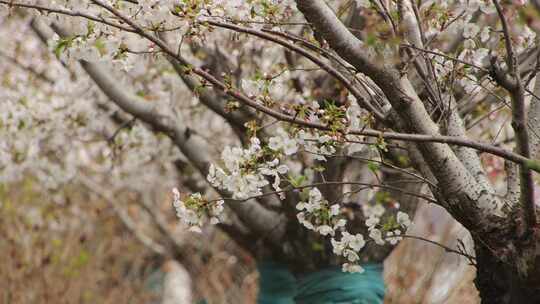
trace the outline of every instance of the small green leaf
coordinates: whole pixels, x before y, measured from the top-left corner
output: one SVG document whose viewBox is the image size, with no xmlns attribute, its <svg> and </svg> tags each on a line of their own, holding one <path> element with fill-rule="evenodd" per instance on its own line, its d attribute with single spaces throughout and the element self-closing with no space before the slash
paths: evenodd
<svg viewBox="0 0 540 304">
<path fill-rule="evenodd" d="M 313 169 L 315 171 L 320 172 L 324 172 L 325 170 L 324 166 L 320 165 L 316 165 L 318 166 L 314 166 Z"/>
<path fill-rule="evenodd" d="M 67 48 L 70 47 L 73 41 L 73 38 L 60 38 L 57 43 L 54 49 L 54 52 L 57 57 L 60 57 L 61 53 Z"/>
<path fill-rule="evenodd" d="M 94 33 L 95 29 L 95 24 L 91 21 L 90 20 L 87 24 L 87 32 L 86 36 L 88 37 Z"/>
<path fill-rule="evenodd" d="M 324 250 L 324 247 L 322 243 L 318 242 L 313 242 L 311 247 L 313 251 L 320 252 Z"/>
<path fill-rule="evenodd" d="M 95 40 L 94 47 L 97 49 L 101 56 L 102 56 L 106 55 L 107 51 L 107 49 L 103 40 L 104 39 L 99 38 Z"/>
<path fill-rule="evenodd" d="M 383 137 L 381 136 L 379 136 L 375 145 L 377 148 L 385 152 L 388 152 L 387 144 Z"/>
<path fill-rule="evenodd" d="M 380 167 L 378 163 L 370 161 L 367 165 L 369 170 L 373 172 L 374 172 L 378 171 Z"/>
<path fill-rule="evenodd" d="M 289 177 L 289 181 L 293 187 L 297 188 L 302 186 L 302 185 L 307 178 L 306 176 L 302 175 L 296 177 L 290 176 Z"/>
<path fill-rule="evenodd" d="M 540 173 L 540 162 L 538 161 L 532 160 L 528 160 L 525 165 L 527 168 Z"/>
</svg>

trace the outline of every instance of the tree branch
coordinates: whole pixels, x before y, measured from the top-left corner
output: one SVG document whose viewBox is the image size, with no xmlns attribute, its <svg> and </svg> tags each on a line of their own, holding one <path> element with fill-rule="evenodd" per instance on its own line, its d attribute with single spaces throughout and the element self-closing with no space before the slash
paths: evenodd
<svg viewBox="0 0 540 304">
<path fill-rule="evenodd" d="M 222 117 L 239 133 L 244 133 L 246 129 L 245 124 L 251 120 L 257 119 L 255 116 L 244 108 L 233 111 L 225 111 L 226 104 L 226 100 L 217 94 L 208 90 L 198 79 L 189 73 L 189 69 L 185 69 L 189 64 L 178 52 L 176 58 L 168 55 L 166 57 L 173 67 L 175 71 L 192 93 L 199 98 L 202 103 L 211 110 Z"/>
<path fill-rule="evenodd" d="M 382 67 L 375 64 L 363 53 L 363 43 L 352 34 L 341 22 L 334 13 L 323 0 L 296 0 L 297 6 L 311 24 L 315 26 L 332 48 L 338 52 L 338 54 L 360 71 L 376 79 L 375 82 L 379 81 L 390 80 L 387 73 Z"/>
<path fill-rule="evenodd" d="M 127 112 L 153 127 L 156 131 L 160 131 L 169 136 L 182 152 L 204 177 L 207 175 L 211 160 L 205 140 L 198 135 L 179 121 L 169 116 L 163 115 L 158 112 L 155 106 L 142 100 L 138 96 L 128 93 L 133 91 L 128 88 L 125 88 L 113 78 L 112 74 L 108 71 L 100 64 L 81 61 L 81 64 L 88 74 L 107 97 L 123 110 Z M 259 235 L 267 235 L 273 243 L 278 243 L 280 238 L 281 230 L 275 228 L 281 220 L 275 213 L 265 209 L 256 202 L 249 202 L 244 204 L 230 204 L 229 206 L 247 226 Z M 36 25 L 34 29 L 39 30 L 47 26 L 42 23 Z M 216 189 L 222 196 L 231 196 L 227 192 Z M 56 30 L 58 30 L 60 35 L 66 34 L 66 31 L 56 26 Z"/>
<path fill-rule="evenodd" d="M 113 80 L 110 73 L 105 71 L 102 67 L 97 64 L 82 62 L 81 63 L 90 76 L 108 97 L 116 103 L 119 107 L 153 126 L 156 130 L 163 131 L 171 138 L 189 160 L 199 171 L 203 176 L 207 175 L 211 158 L 209 154 L 204 140 L 190 129 L 177 120 L 158 114 L 153 105 L 144 102 L 134 95 L 130 96 L 125 93 L 130 91 L 120 87 L 118 83 Z M 275 227 L 280 220 L 278 216 L 272 212 L 266 210 L 256 202 L 249 202 L 245 204 L 230 204 L 229 206 L 240 218 L 248 227 L 261 234 L 265 234 L 269 232 L 269 227 Z M 215 189 L 223 195 L 224 191 Z M 279 237 L 274 234 L 276 242 Z"/>
<path fill-rule="evenodd" d="M 498 0 L 493 0 L 496 9 L 502 24 L 506 50 L 507 52 L 507 63 L 512 81 L 516 86 L 510 86 L 504 82 L 499 83 L 509 91 L 512 101 L 512 126 L 516 134 L 516 140 L 517 152 L 527 158 L 531 157 L 529 138 L 527 123 L 528 119 L 525 107 L 525 89 L 522 81 L 516 56 L 513 49 L 510 31 L 508 24 Z M 534 194 L 534 183 L 531 170 L 526 166 L 520 166 L 519 172 L 520 174 L 521 195 L 520 199 L 521 205 L 525 212 L 525 219 L 527 226 L 527 232 L 531 232 L 531 229 L 537 225 L 537 218 L 535 209 Z"/>
<path fill-rule="evenodd" d="M 75 17 L 80 17 L 100 23 L 102 23 L 119 29 L 125 31 L 130 32 L 134 32 L 133 30 L 120 24 L 113 23 L 103 18 L 80 12 L 66 9 L 57 8 L 53 8 L 45 6 L 36 5 L 21 3 L 5 0 L 0 0 L 0 4 L 4 4 L 10 7 L 12 6 L 17 7 L 35 9 L 41 12 L 53 13 Z"/>
<path fill-rule="evenodd" d="M 437 246 L 445 250 L 445 252 L 460 255 L 468 259 L 470 264 L 472 265 L 476 265 L 476 257 L 466 252 L 464 247 L 463 245 L 457 249 L 453 249 L 445 245 L 435 241 L 430 240 L 426 238 L 417 236 L 409 235 L 402 235 L 402 237 L 407 238 L 414 239 L 429 243 Z"/>
<path fill-rule="evenodd" d="M 442 189 L 445 197 L 452 203 L 448 209 L 470 229 L 479 228 L 488 229 L 491 223 L 484 214 L 486 209 L 493 213 L 494 206 L 499 205 L 499 198 L 482 190 L 474 179 L 448 146 L 436 143 L 426 143 L 418 146 L 440 183 L 448 186 Z M 437 127 L 432 121 L 408 80 L 404 77 L 399 78 L 396 70 L 383 70 L 367 62 L 358 48 L 354 51 L 346 41 L 344 56 L 349 56 L 350 63 L 354 65 L 361 71 L 365 71 L 378 85 L 383 87 L 387 96 L 397 112 L 401 114 L 408 130 L 431 136 L 438 136 Z M 171 50 L 159 39 L 151 35 L 117 10 L 99 0 L 93 0 L 94 3 L 106 9 L 129 25 L 141 36 L 153 42 L 167 54 L 176 57 L 175 53 Z M 273 111 L 251 100 L 244 95 L 237 92 L 208 73 L 198 68 L 191 67 L 192 71 L 207 80 L 221 90 L 238 100 L 252 105 L 266 113 Z M 338 26 L 338 36 L 345 33 L 350 38 L 354 45 L 360 47 L 361 43 L 347 31 L 323 1 L 312 1 L 308 6 L 314 5 L 319 8 L 324 8 L 322 16 L 326 17 L 331 16 Z M 521 160 L 529 167 L 540 167 L 537 163 L 526 158 Z M 329 37 L 338 45 L 342 43 L 335 37 Z M 325 19 L 319 25 L 330 25 Z M 323 33 L 329 30 L 322 28 Z M 340 53 L 344 53 L 339 49 L 335 49 Z M 351 58 L 358 54 L 359 58 Z"/>
<path fill-rule="evenodd" d="M 539 96 L 540 96 L 540 51 L 537 56 L 537 61 L 535 73 L 536 77 L 533 91 L 534 91 L 534 96 L 531 97 L 531 100 L 529 110 L 527 114 L 528 120 L 528 125 L 530 132 L 529 137 L 530 135 L 531 159 L 540 159 L 540 99 L 535 96 Z"/>
<path fill-rule="evenodd" d="M 393 68 L 384 69 L 370 62 L 362 51 L 362 43 L 348 31 L 323 0 L 297 0 L 297 5 L 309 22 L 313 24 L 335 51 L 360 71 L 373 79 L 376 84 L 382 88 L 393 107 L 402 119 L 405 129 L 410 132 L 439 136 L 437 127 L 430 117 L 408 79 Z M 448 146 L 434 143 L 418 144 L 421 153 L 439 182 L 446 186 L 441 189 L 445 197 L 451 204 L 446 208 L 469 229 L 484 229 L 490 225 L 483 211 L 488 210 L 492 214 L 494 205 L 499 205 L 499 199 L 492 194 L 483 191 L 476 181 Z"/>
<path fill-rule="evenodd" d="M 365 186 L 366 189 L 371 188 L 379 188 L 383 189 L 390 190 L 406 195 L 416 197 L 424 200 L 430 203 L 441 204 L 437 200 L 425 195 L 404 190 L 397 187 L 387 185 L 379 184 L 357 182 L 339 181 L 325 181 L 321 182 L 317 182 L 307 185 L 294 187 L 293 185 L 287 189 L 282 190 L 269 192 L 258 195 L 253 196 L 245 199 L 237 199 L 225 197 L 220 198 L 215 201 L 220 200 L 242 202 L 266 196 L 306 189 L 307 188 L 330 186 L 356 185 L 359 186 Z M 332 201 L 331 199 L 328 200 Z"/>
<path fill-rule="evenodd" d="M 288 49 L 308 59 L 320 67 L 331 75 L 346 87 L 352 95 L 356 98 L 360 105 L 371 113 L 381 121 L 385 121 L 385 116 L 371 104 L 367 102 L 361 93 L 348 79 L 337 70 L 302 48 L 285 40 L 270 34 L 264 32 L 249 28 L 226 23 L 209 20 L 204 22 L 214 26 L 232 30 L 238 32 L 247 33 L 283 46 Z"/>
<path fill-rule="evenodd" d="M 321 130 L 331 130 L 328 126 L 321 124 L 303 121 L 266 107 L 248 97 L 231 87 L 221 82 L 205 71 L 179 59 L 177 55 L 160 40 L 147 33 L 128 18 L 113 8 L 97 0 L 92 1 L 112 12 L 135 29 L 138 34 L 147 39 L 153 42 L 167 54 L 175 58 L 181 63 L 186 63 L 190 67 L 192 72 L 202 77 L 217 88 L 239 101 L 253 108 L 282 121 L 293 123 L 299 125 Z M 362 135 L 366 136 L 420 142 L 429 142 L 459 145 L 473 148 L 483 152 L 490 153 L 510 160 L 520 164 L 526 165 L 533 170 L 540 172 L 540 163 L 503 149 L 490 145 L 476 142 L 471 140 L 458 138 L 450 136 L 442 136 L 433 132 L 427 132 L 432 134 L 412 134 L 406 133 L 384 132 L 373 130 L 366 129 L 362 130 L 351 130 L 346 133 L 353 135 Z M 386 84 L 384 88 L 390 88 L 395 92 L 397 91 L 402 98 L 407 99 L 402 102 L 411 102 L 410 97 L 403 96 L 402 85 L 398 83 L 396 87 L 391 87 L 396 83 L 392 78 L 392 81 Z M 425 112 L 425 108 L 408 110 L 411 112 L 423 111 L 419 119 L 422 126 L 422 118 L 427 118 L 430 122 L 429 115 Z M 437 128 L 436 127 L 430 125 L 426 127 L 429 131 Z M 379 73 L 387 73 L 380 69 Z M 404 82 L 409 85 L 409 89 L 411 89 L 409 82 Z"/>
</svg>

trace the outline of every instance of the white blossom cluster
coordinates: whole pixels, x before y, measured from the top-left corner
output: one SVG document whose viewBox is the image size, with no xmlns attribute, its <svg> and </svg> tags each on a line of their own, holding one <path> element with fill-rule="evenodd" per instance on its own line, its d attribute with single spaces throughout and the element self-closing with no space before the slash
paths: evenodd
<svg viewBox="0 0 540 304">
<path fill-rule="evenodd" d="M 295 154 L 298 150 L 298 146 L 299 142 L 289 136 L 289 134 L 282 128 L 277 129 L 277 136 L 269 138 L 269 142 L 268 147 L 273 150 L 278 152 L 282 152 L 284 155 L 289 156 Z"/>
<path fill-rule="evenodd" d="M 329 156 L 336 152 L 336 150 L 334 146 L 334 142 L 332 137 L 328 135 L 321 135 L 321 133 L 315 132 L 307 132 L 303 130 L 299 130 L 297 137 L 298 143 L 302 145 L 305 151 L 311 153 L 315 160 L 326 161 L 326 156 Z"/>
<path fill-rule="evenodd" d="M 176 210 L 176 213 L 181 222 L 190 227 L 189 231 L 200 232 L 206 218 L 210 218 L 210 223 L 214 225 L 220 223 L 224 208 L 224 200 L 218 200 L 213 202 L 209 202 L 203 199 L 202 195 L 199 193 L 193 193 L 188 198 L 183 201 L 180 198 L 180 193 L 176 187 L 173 191 L 174 198 L 173 205 Z"/>
<path fill-rule="evenodd" d="M 296 147 L 292 141 L 288 138 L 284 132 L 281 132 L 279 136 L 270 138 L 269 150 L 270 149 L 278 153 L 270 153 L 272 160 L 266 161 L 262 160 L 269 154 L 267 150 L 263 149 L 258 138 L 254 137 L 250 139 L 250 145 L 246 150 L 238 147 L 226 147 L 222 153 L 222 160 L 224 164 L 224 168 L 212 164 L 209 169 L 207 180 L 215 187 L 230 192 L 235 199 L 246 199 L 253 196 L 261 195 L 263 187 L 269 184 L 267 177 L 273 177 L 275 181 L 271 184 L 276 191 L 281 191 L 280 184 L 281 180 L 280 175 L 286 174 L 289 169 L 286 165 L 280 164 L 279 157 L 279 152 L 289 155 L 296 152 Z"/>
<path fill-rule="evenodd" d="M 60 38 L 58 34 L 54 34 L 53 38 L 49 42 L 49 48 L 53 53 L 57 54 L 62 61 L 72 64 L 79 60 L 83 60 L 91 62 L 107 62 L 120 69 L 127 72 L 132 70 L 140 58 L 127 50 L 136 51 L 149 51 L 149 48 L 141 49 L 140 43 L 133 35 L 120 32 L 120 33 L 109 38 L 103 38 L 103 32 L 95 28 L 94 23 L 88 22 L 81 23 L 86 24 L 87 28 L 79 31 L 75 31 L 80 25 L 71 29 L 74 36 L 64 38 Z"/>
<path fill-rule="evenodd" d="M 380 245 L 384 245 L 385 241 L 382 237 L 382 231 L 376 228 L 385 212 L 385 208 L 380 204 L 376 204 L 373 206 L 367 205 L 369 204 L 364 204 L 362 207 L 363 212 L 366 219 L 365 222 L 366 227 L 368 227 L 369 237 L 374 240 L 376 244 Z"/>
<path fill-rule="evenodd" d="M 398 210 L 396 217 L 396 223 L 389 228 L 381 229 L 381 219 L 387 210 L 380 204 L 376 204 L 373 206 L 366 204 L 363 207 L 363 212 L 366 219 L 365 224 L 368 229 L 370 238 L 378 245 L 385 245 L 387 242 L 393 245 L 397 244 L 401 239 L 402 230 L 406 231 L 411 224 L 411 221 L 408 214 Z"/>
<path fill-rule="evenodd" d="M 346 220 L 339 217 L 340 213 L 340 205 L 336 204 L 330 205 L 328 201 L 323 198 L 321 192 L 314 186 L 309 192 L 309 197 L 307 202 L 299 202 L 296 207 L 300 212 L 297 215 L 298 221 L 308 229 L 315 231 L 324 236 L 329 235 L 334 236 L 336 231 L 346 225 Z"/>
<path fill-rule="evenodd" d="M 342 256 L 347 259 L 348 262 L 344 263 L 342 266 L 343 271 L 348 272 L 362 272 L 365 270 L 358 264 L 359 258 L 358 252 L 364 247 L 366 243 L 362 234 L 357 234 L 353 235 L 345 231 L 341 235 L 341 239 L 338 241 L 333 238 L 331 239 L 331 243 L 333 247 L 333 252 L 337 255 Z"/>
<path fill-rule="evenodd" d="M 237 199 L 245 199 L 263 194 L 263 187 L 269 184 L 267 177 L 274 177 L 273 188 L 277 191 L 281 190 L 280 186 L 281 176 L 290 169 L 285 165 L 280 163 L 282 159 L 300 152 L 300 146 L 304 151 L 314 153 L 315 160 L 325 160 L 324 155 L 332 155 L 336 151 L 333 145 L 334 138 L 323 132 L 308 132 L 300 129 L 295 135 L 291 135 L 282 128 L 276 130 L 276 136 L 270 137 L 267 147 L 262 147 L 260 141 L 254 136 L 250 141 L 250 145 L 245 149 L 237 147 L 226 147 L 222 153 L 223 168 L 212 164 L 209 169 L 208 180 L 214 187 L 228 191 Z M 361 272 L 362 268 L 358 264 L 359 252 L 365 244 L 364 236 L 360 234 L 352 235 L 345 230 L 347 220 L 341 215 L 341 207 L 339 203 L 330 204 L 316 187 L 311 187 L 306 201 L 302 201 L 296 204 L 298 221 L 306 228 L 316 232 L 323 236 L 330 236 L 335 253 L 347 260 L 343 267 L 343 271 L 354 272 Z M 401 228 L 405 229 L 410 225 L 410 221 L 406 213 L 398 212 L 397 220 L 399 226 L 392 227 L 391 231 L 380 230 L 381 218 L 386 211 L 382 204 L 371 206 L 365 204 L 363 208 L 370 237 L 379 245 L 383 245 L 387 243 L 394 245 L 401 239 Z M 272 155 L 272 161 L 264 160 L 267 155 Z M 335 239 L 338 235 L 342 236 L 340 240 Z M 359 115 L 353 111 L 351 115 Z M 195 199 L 201 199 L 198 195 Z"/>
<path fill-rule="evenodd" d="M 347 221 L 341 217 L 340 204 L 334 204 L 330 205 L 328 201 L 323 198 L 321 192 L 315 187 L 309 191 L 309 197 L 307 202 L 299 202 L 296 207 L 300 212 L 296 215 L 299 221 L 307 229 L 315 231 L 324 236 L 330 235 L 334 253 L 345 258 L 348 261 L 342 265 L 343 271 L 350 272 L 363 272 L 362 266 L 358 265 L 360 251 L 365 245 L 364 235 L 360 234 L 353 235 L 344 230 Z M 342 238 L 338 241 L 335 237 L 338 231 Z"/>
</svg>

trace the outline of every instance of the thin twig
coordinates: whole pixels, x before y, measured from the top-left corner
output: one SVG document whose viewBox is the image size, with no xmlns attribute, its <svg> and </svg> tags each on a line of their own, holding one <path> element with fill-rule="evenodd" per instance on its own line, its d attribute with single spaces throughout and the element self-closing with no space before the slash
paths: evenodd
<svg viewBox="0 0 540 304">
<path fill-rule="evenodd" d="M 66 9 L 58 8 L 53 8 L 44 6 L 29 4 L 21 3 L 10 1 L 4 0 L 0 0 L 0 4 L 4 4 L 8 6 L 11 6 L 25 8 L 35 9 L 41 12 L 55 13 L 65 15 L 76 17 L 80 17 L 88 19 L 96 22 L 101 23 L 129 32 L 135 32 L 128 27 L 108 21 L 106 19 L 88 14 L 76 11 Z"/>
<path fill-rule="evenodd" d="M 323 181 L 325 182 L 315 183 L 311 184 L 302 186 L 292 186 L 287 189 L 276 191 L 267 192 L 259 195 L 255 195 L 244 199 L 226 198 L 220 198 L 209 201 L 212 202 L 222 200 L 226 201 L 243 202 L 253 199 L 257 199 L 262 197 L 295 191 L 322 186 L 331 185 L 356 185 L 365 186 L 369 188 L 378 188 L 392 190 L 403 194 L 412 196 L 420 198 L 425 200 L 431 203 L 438 203 L 438 201 L 428 196 L 408 191 L 402 189 L 397 187 L 379 184 L 375 184 L 358 182 L 336 181 Z"/>
<path fill-rule="evenodd" d="M 400 235 L 401 237 L 419 240 L 438 246 L 444 249 L 446 252 L 451 253 L 457 254 L 466 257 L 469 261 L 470 265 L 476 266 L 476 257 L 473 256 L 466 252 L 464 246 L 463 248 L 458 244 L 458 249 L 453 249 L 447 246 L 442 244 L 435 241 L 433 241 L 423 237 L 408 235 Z"/>
</svg>

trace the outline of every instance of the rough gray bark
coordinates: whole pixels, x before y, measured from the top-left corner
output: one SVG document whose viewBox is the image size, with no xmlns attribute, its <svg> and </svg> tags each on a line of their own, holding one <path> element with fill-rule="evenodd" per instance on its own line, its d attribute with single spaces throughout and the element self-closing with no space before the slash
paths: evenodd
<svg viewBox="0 0 540 304">
<path fill-rule="evenodd" d="M 476 284 L 485 303 L 519 303 L 523 300 L 540 302 L 540 292 L 537 281 L 540 276 L 540 256 L 536 249 L 540 240 L 537 227 L 533 227 L 526 239 L 519 239 L 516 235 L 523 235 L 523 221 L 529 222 L 530 214 L 525 216 L 522 208 L 528 204 L 522 204 L 516 211 L 509 214 L 502 214 L 496 206 L 501 206 L 504 202 L 487 187 L 475 152 L 463 148 L 453 149 L 444 144 L 426 143 L 416 143 L 419 153 L 416 158 L 425 163 L 428 168 L 418 168 L 425 172 L 429 171 L 437 181 L 439 187 L 435 195 L 441 205 L 471 232 L 475 243 L 478 273 Z M 401 121 L 398 127 L 404 132 L 439 135 L 439 128 L 431 119 L 417 93 L 405 75 L 399 75 L 396 69 L 388 64 L 384 66 L 376 64 L 362 52 L 362 43 L 348 31 L 323 0 L 297 0 L 297 6 L 306 18 L 340 56 L 369 77 L 382 89 Z M 528 134 L 523 128 L 523 103 L 518 90 L 514 96 L 516 111 L 514 117 L 518 133 Z M 448 127 L 449 134 L 455 136 L 464 136 L 463 127 L 459 117 L 451 115 Z M 532 185 L 525 175 L 529 168 L 521 165 L 520 183 L 522 198 L 525 192 L 530 193 Z M 409 22 L 408 33 L 414 34 Z M 522 138 L 519 142 L 524 143 L 529 139 Z M 521 153 L 527 144 L 522 144 Z M 412 18 L 409 13 L 403 16 Z M 531 111 L 536 110 L 533 103 Z M 514 73 L 518 80 L 520 76 Z"/>
<path fill-rule="evenodd" d="M 438 127 L 431 119 L 425 108 L 407 78 L 399 76 L 397 70 L 390 66 L 382 67 L 371 62 L 362 51 L 362 43 L 347 30 L 324 1 L 297 1 L 298 7 L 338 54 L 359 70 L 369 76 L 383 91 L 394 108 L 399 114 L 406 132 L 434 135 L 439 135 Z M 447 185 L 443 189 L 443 194 L 447 201 L 443 203 L 465 222 L 464 225 L 469 228 L 476 226 L 483 222 L 484 226 L 490 226 L 474 202 L 479 201 L 481 206 L 488 206 L 499 203 L 498 198 L 482 189 L 470 173 L 447 145 L 434 143 L 421 143 L 418 147 L 440 184 Z M 457 207 L 461 201 L 471 206 L 467 212 Z"/>
<path fill-rule="evenodd" d="M 528 114 L 528 123 L 527 125 L 530 131 L 529 134 L 530 138 L 531 150 L 531 157 L 534 159 L 540 159 L 540 100 L 534 96 L 540 96 L 540 73 L 537 73 L 535 81 L 534 94 L 531 98 Z"/>
</svg>

